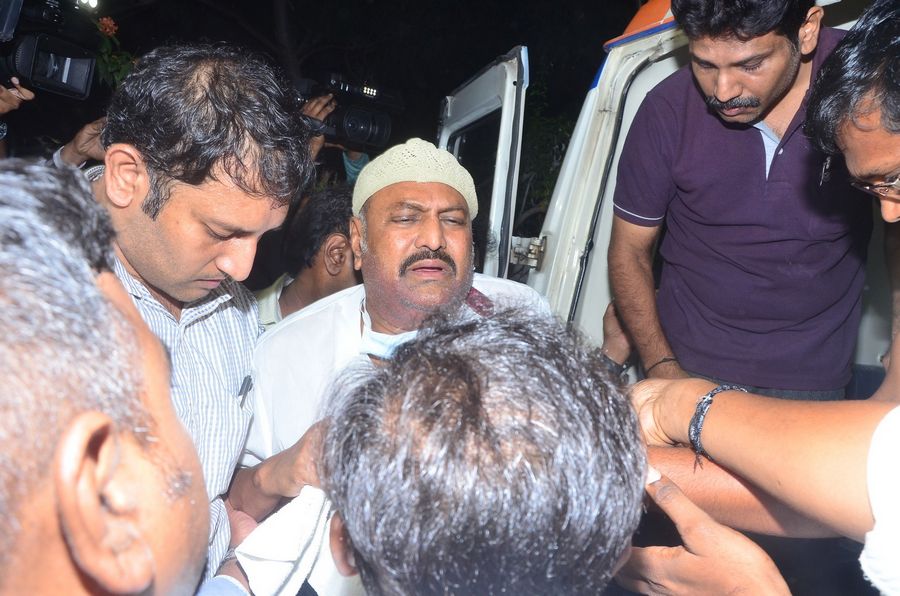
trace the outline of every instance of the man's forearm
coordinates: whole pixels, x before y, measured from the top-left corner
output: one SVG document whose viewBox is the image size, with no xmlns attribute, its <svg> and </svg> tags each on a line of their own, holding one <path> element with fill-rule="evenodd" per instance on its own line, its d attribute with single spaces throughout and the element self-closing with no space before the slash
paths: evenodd
<svg viewBox="0 0 900 596">
<path fill-rule="evenodd" d="M 867 457 L 872 435 L 880 420 L 895 405 L 869 401 L 825 402 L 810 402 L 783 400 L 735 392 L 725 392 L 718 395 L 709 410 L 701 434 L 702 447 L 720 464 L 794 508 L 841 534 L 860 540 L 873 524 L 867 489 Z M 698 396 L 680 392 L 677 398 L 678 405 L 661 418 L 665 433 L 677 442 L 688 444 L 687 430 Z M 691 384 L 682 384 L 689 392 Z"/>
<path fill-rule="evenodd" d="M 670 479 L 696 504 L 720 523 L 736 529 L 770 535 L 800 538 L 816 538 L 834 536 L 834 532 L 804 516 L 767 493 L 749 484 L 711 461 L 704 459 L 701 466 L 696 464 L 696 455 L 689 448 L 673 447 L 649 447 L 647 452 L 650 464 Z"/>
<path fill-rule="evenodd" d="M 640 251 L 631 249 L 616 242 L 615 236 L 610 246 L 609 259 L 610 278 L 617 311 L 626 327 L 639 354 L 645 370 L 652 368 L 647 375 L 668 376 L 666 372 L 681 376 L 681 370 L 676 361 L 663 362 L 664 358 L 674 358 L 673 352 L 666 338 L 661 326 L 656 305 L 655 285 L 653 280 L 651 251 Z"/>
</svg>

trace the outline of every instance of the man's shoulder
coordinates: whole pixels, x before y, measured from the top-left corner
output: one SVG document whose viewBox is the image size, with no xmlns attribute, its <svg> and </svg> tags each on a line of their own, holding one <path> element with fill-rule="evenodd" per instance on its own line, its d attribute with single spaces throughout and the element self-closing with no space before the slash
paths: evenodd
<svg viewBox="0 0 900 596">
<path fill-rule="evenodd" d="M 680 68 L 661 81 L 646 94 L 631 125 L 629 136 L 636 130 L 651 130 L 655 136 L 663 131 L 669 131 L 668 137 L 674 141 L 683 133 L 688 133 L 693 127 L 690 122 L 698 118 L 706 118 L 709 114 L 703 95 L 698 90 L 689 66 Z"/>
<path fill-rule="evenodd" d="M 693 75 L 688 65 L 679 68 L 661 81 L 647 93 L 644 102 L 654 102 L 674 106 L 686 103 L 691 98 L 702 99 L 694 82 Z"/>
<path fill-rule="evenodd" d="M 473 278 L 472 285 L 478 290 L 490 297 L 493 293 L 500 294 L 520 294 L 527 295 L 538 294 L 535 290 L 529 286 L 509 279 L 496 277 L 479 273 L 474 273 Z"/>
<path fill-rule="evenodd" d="M 686 65 L 679 68 L 667 76 L 654 87 L 647 95 L 656 95 L 665 93 L 666 91 L 686 89 L 689 88 L 695 89 L 691 67 Z"/>
<path fill-rule="evenodd" d="M 528 285 L 503 278 L 494 277 L 477 273 L 473 277 L 473 287 L 493 301 L 503 304 L 509 304 L 522 303 L 536 307 L 543 311 L 550 312 L 546 300 L 535 290 Z"/>
<path fill-rule="evenodd" d="M 359 312 L 359 305 L 365 294 L 364 285 L 358 284 L 317 301 L 312 304 L 289 315 L 273 326 L 260 338 L 257 347 L 257 353 L 264 352 L 272 346 L 287 341 L 292 341 L 299 336 L 303 336 L 310 329 L 323 324 L 333 324 L 337 319 Z"/>
<path fill-rule="evenodd" d="M 828 55 L 830 55 L 839 43 L 847 33 L 847 31 L 830 27 L 823 27 L 820 32 L 818 44 L 824 55 L 820 57 L 817 61 L 820 65 Z"/>
<path fill-rule="evenodd" d="M 281 320 L 279 299 L 285 285 L 290 279 L 286 273 L 277 279 L 272 285 L 254 292 L 258 307 L 260 323 L 268 330 L 270 329 Z"/>
</svg>

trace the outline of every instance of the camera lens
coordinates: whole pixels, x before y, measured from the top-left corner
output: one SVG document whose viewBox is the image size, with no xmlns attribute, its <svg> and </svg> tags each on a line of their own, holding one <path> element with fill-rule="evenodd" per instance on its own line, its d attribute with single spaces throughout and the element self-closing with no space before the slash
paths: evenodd
<svg viewBox="0 0 900 596">
<path fill-rule="evenodd" d="M 390 119 L 387 115 L 349 107 L 340 119 L 342 132 L 346 138 L 353 142 L 380 146 L 386 144 L 390 135 L 391 125 Z"/>
</svg>

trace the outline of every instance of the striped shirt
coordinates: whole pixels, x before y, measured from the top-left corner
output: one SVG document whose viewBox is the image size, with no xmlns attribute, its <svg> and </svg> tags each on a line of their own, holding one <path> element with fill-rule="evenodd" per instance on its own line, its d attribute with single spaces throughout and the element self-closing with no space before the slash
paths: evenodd
<svg viewBox="0 0 900 596">
<path fill-rule="evenodd" d="M 253 349 L 261 330 L 258 320 L 257 307 L 252 294 L 237 282 L 228 279 L 203 299 L 184 305 L 179 321 L 155 299 L 144 285 L 128 273 L 117 259 L 113 267 L 149 327 L 168 349 L 172 363 L 171 393 L 176 413 L 193 439 L 202 467 L 210 503 L 210 531 L 206 578 L 214 575 L 229 546 L 230 530 L 222 495 L 226 493 L 243 447 L 252 412 L 252 399 L 243 399 L 248 391 Z"/>
</svg>

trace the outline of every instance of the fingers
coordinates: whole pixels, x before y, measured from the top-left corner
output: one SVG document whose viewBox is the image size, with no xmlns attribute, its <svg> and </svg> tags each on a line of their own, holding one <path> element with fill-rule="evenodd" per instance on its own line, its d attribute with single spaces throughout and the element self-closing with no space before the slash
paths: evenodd
<svg viewBox="0 0 900 596">
<path fill-rule="evenodd" d="M 619 321 L 614 304 L 610 302 L 607 307 L 602 319 L 603 329 L 603 343 L 602 348 L 604 353 L 614 361 L 618 363 L 624 363 L 629 357 L 632 350 L 632 346 L 630 341 Z"/>
<path fill-rule="evenodd" d="M 662 398 L 670 382 L 666 380 L 654 379 L 647 379 L 632 386 L 629 390 L 628 395 L 634 408 L 637 413 L 639 422 L 644 440 L 649 446 L 671 446 L 677 443 L 664 433 L 660 427 L 655 410 L 655 403 Z"/>
<path fill-rule="evenodd" d="M 88 124 L 82 128 L 76 136 L 76 140 L 79 145 L 79 150 L 84 159 L 93 159 L 98 161 L 102 161 L 105 155 L 105 151 L 100 141 L 100 136 L 106 123 L 106 117 L 102 117 Z"/>
<path fill-rule="evenodd" d="M 35 95 L 32 91 L 22 86 L 21 85 L 19 79 L 15 77 L 11 77 L 11 81 L 14 86 L 14 90 L 10 90 L 19 97 L 23 101 L 29 101 L 33 99 Z"/>
<path fill-rule="evenodd" d="M 75 142 L 81 145 L 86 145 L 90 143 L 95 142 L 97 138 L 101 133 L 106 121 L 106 117 L 104 117 L 84 125 L 76 134 L 75 138 Z"/>
<path fill-rule="evenodd" d="M 319 97 L 313 98 L 305 104 L 301 110 L 302 114 L 319 120 L 323 120 L 334 111 L 337 106 L 336 102 L 332 94 L 328 94 Z"/>
<path fill-rule="evenodd" d="M 706 542 L 716 530 L 725 528 L 715 521 L 704 511 L 696 505 L 669 479 L 661 476 L 656 482 L 649 483 L 646 487 L 646 491 L 651 498 L 674 523 L 686 546 L 694 552 L 705 551 Z"/>
<path fill-rule="evenodd" d="M 103 116 L 85 126 L 95 134 L 100 134 L 107 121 L 107 117 Z"/>
<path fill-rule="evenodd" d="M 35 97 L 34 93 L 20 84 L 18 78 L 14 77 L 11 80 L 14 88 L 8 88 L 0 85 L 0 114 L 4 114 L 10 112 L 19 108 L 23 101 L 29 101 Z"/>
<path fill-rule="evenodd" d="M 702 535 L 708 524 L 718 525 L 709 516 L 690 501 L 675 484 L 651 467 L 648 471 L 646 492 L 673 521 L 682 537 L 686 546 L 632 548 L 629 559 L 615 577 L 616 582 L 625 588 L 642 594 L 661 595 L 690 593 L 685 579 L 702 573 L 705 565 L 702 545 L 698 554 L 688 544 L 698 542 L 697 534 Z"/>
<path fill-rule="evenodd" d="M 647 493 L 676 525 L 685 546 L 669 549 L 649 549 L 639 552 L 629 572 L 639 575 L 640 579 L 652 586 L 657 583 L 677 587 L 666 591 L 647 590 L 649 593 L 772 594 L 784 595 L 790 592 L 777 567 L 761 548 L 745 536 L 717 522 L 687 498 L 677 486 L 665 477 L 646 486 Z"/>
<path fill-rule="evenodd" d="M 313 136 L 310 140 L 309 145 L 310 158 L 314 161 L 317 161 L 318 155 L 322 148 L 326 145 L 324 135 Z"/>
<path fill-rule="evenodd" d="M 636 593 L 654 595 L 672 593 L 664 587 L 663 579 L 667 574 L 670 566 L 686 554 L 683 547 L 648 547 L 644 548 L 632 547 L 629 558 L 615 576 L 616 583 L 626 589 Z"/>
<path fill-rule="evenodd" d="M 8 113 L 18 108 L 22 102 L 21 98 L 10 89 L 0 86 L 0 114 Z"/>
</svg>

